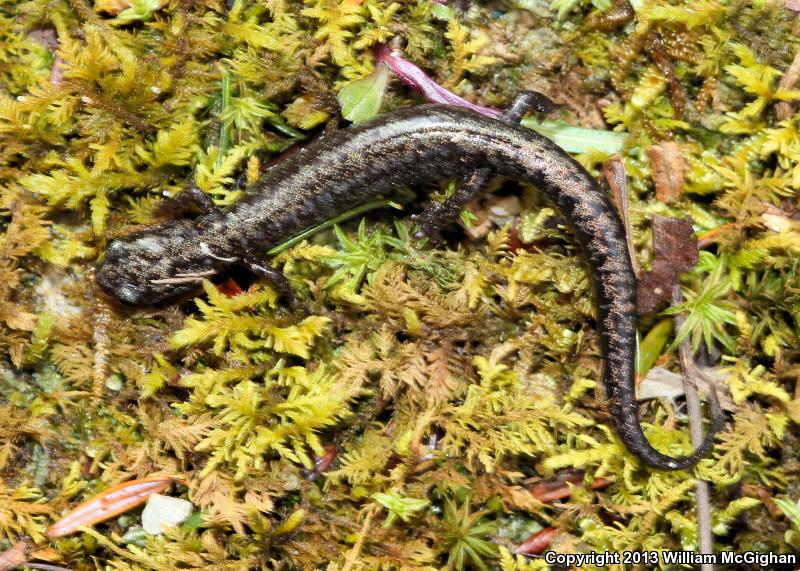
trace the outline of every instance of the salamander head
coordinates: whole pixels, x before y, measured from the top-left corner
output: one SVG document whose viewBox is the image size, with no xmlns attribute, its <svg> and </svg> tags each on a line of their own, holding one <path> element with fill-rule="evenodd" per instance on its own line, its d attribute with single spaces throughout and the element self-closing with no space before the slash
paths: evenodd
<svg viewBox="0 0 800 571">
<path fill-rule="evenodd" d="M 159 303 L 195 291 L 203 280 L 215 274 L 223 265 L 218 258 L 208 255 L 208 246 L 200 240 L 198 231 L 190 221 L 175 221 L 110 241 L 104 258 L 97 268 L 95 276 L 96 283 L 107 293 L 126 304 L 135 305 L 147 305 Z"/>
</svg>

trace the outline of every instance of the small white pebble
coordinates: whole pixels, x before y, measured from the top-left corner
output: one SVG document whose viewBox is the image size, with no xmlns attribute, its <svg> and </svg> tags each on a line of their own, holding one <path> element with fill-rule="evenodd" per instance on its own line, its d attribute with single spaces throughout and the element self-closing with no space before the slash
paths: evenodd
<svg viewBox="0 0 800 571">
<path fill-rule="evenodd" d="M 93 102 L 91 98 L 85 95 L 80 98 L 82 102 L 86 104 L 90 104 Z"/>
<path fill-rule="evenodd" d="M 150 88 L 151 92 L 155 94 L 159 94 L 161 93 L 161 89 L 159 87 L 155 86 L 151 86 Z"/>
<path fill-rule="evenodd" d="M 123 379 L 121 375 L 117 374 L 110 374 L 106 380 L 105 385 L 107 389 L 117 392 L 121 390 L 123 386 Z"/>
<path fill-rule="evenodd" d="M 159 535 L 163 533 L 165 527 L 173 526 L 182 522 L 188 518 L 194 509 L 193 504 L 186 500 L 158 494 L 151 494 L 142 513 L 142 527 L 145 532 L 151 535 Z"/>
<path fill-rule="evenodd" d="M 518 197 L 512 196 L 500 197 L 494 200 L 489 209 L 491 214 L 497 217 L 512 217 L 518 215 L 521 210 L 521 203 Z"/>
</svg>

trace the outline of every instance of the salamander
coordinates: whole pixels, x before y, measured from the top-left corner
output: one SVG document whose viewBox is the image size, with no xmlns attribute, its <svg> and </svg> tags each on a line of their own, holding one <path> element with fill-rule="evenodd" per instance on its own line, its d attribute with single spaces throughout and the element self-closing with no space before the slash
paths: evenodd
<svg viewBox="0 0 800 571">
<path fill-rule="evenodd" d="M 238 202 L 224 211 L 207 204 L 207 213 L 192 220 L 184 219 L 150 227 L 111 241 L 96 271 L 96 281 L 103 290 L 126 304 L 156 304 L 196 291 L 201 281 L 234 264 L 244 264 L 268 277 L 285 290 L 287 283 L 279 272 L 257 262 L 256 254 L 367 200 L 396 188 L 488 172 L 537 186 L 568 221 L 590 270 L 595 290 L 599 344 L 603 359 L 602 380 L 610 421 L 624 445 L 643 462 L 658 469 L 673 470 L 689 468 L 705 456 L 713 444 L 714 428 L 709 430 L 702 444 L 689 455 L 674 458 L 657 451 L 648 441 L 640 425 L 635 390 L 636 336 L 636 283 L 621 221 L 612 203 L 592 176 L 576 161 L 550 140 L 508 118 L 491 118 L 463 108 L 428 103 L 400 109 L 318 139 L 267 172 Z M 439 210 L 450 216 L 459 210 L 446 203 Z"/>
</svg>

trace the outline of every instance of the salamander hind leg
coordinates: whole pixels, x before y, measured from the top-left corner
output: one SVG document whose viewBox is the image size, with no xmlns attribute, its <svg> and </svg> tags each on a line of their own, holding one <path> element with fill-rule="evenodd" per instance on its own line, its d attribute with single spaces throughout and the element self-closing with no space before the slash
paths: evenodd
<svg viewBox="0 0 800 571">
<path fill-rule="evenodd" d="M 164 214 L 182 214 L 194 207 L 198 209 L 204 214 L 220 212 L 220 208 L 215 204 L 211 198 L 196 186 L 193 184 L 181 191 L 175 196 L 165 201 L 160 207 L 160 211 Z"/>
<path fill-rule="evenodd" d="M 485 168 L 476 170 L 462 180 L 458 186 L 456 192 L 442 203 L 434 202 L 426 206 L 422 212 L 411 217 L 412 222 L 419 224 L 420 229 L 414 236 L 418 238 L 427 237 L 435 240 L 439 239 L 440 232 L 443 227 L 455 220 L 464 206 L 482 191 L 491 174 L 490 169 Z M 523 91 L 518 94 L 501 116 L 501 120 L 518 123 L 529 110 L 534 110 L 548 115 L 561 107 L 543 94 L 533 91 Z"/>
<path fill-rule="evenodd" d="M 508 122 L 518 123 L 528 111 L 533 110 L 546 115 L 550 114 L 564 106 L 556 103 L 544 94 L 534 91 L 521 91 L 515 98 L 505 111 L 501 117 Z"/>
<path fill-rule="evenodd" d="M 294 291 L 285 275 L 279 270 L 271 267 L 265 264 L 253 256 L 248 256 L 242 259 L 242 264 L 255 274 L 266 279 L 270 284 L 278 293 L 280 298 L 284 300 L 290 310 L 296 309 L 296 299 Z"/>
</svg>

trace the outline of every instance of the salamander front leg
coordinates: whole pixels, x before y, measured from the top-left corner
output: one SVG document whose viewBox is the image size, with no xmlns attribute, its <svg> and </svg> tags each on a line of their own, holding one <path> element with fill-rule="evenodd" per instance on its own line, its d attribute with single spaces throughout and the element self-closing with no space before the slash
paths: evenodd
<svg viewBox="0 0 800 571">
<path fill-rule="evenodd" d="M 239 262 L 255 274 L 266 279 L 277 291 L 280 297 L 286 302 L 290 309 L 294 309 L 296 300 L 294 292 L 288 280 L 282 272 L 263 263 L 254 256 L 249 255 L 242 258 Z M 193 184 L 172 198 L 170 202 L 182 211 L 194 206 L 202 210 L 204 214 L 219 212 L 220 208 L 216 205 L 210 197 Z"/>
<path fill-rule="evenodd" d="M 463 179 L 452 196 L 441 203 L 434 202 L 426 206 L 420 214 L 412 216 L 411 220 L 419 224 L 420 230 L 414 236 L 420 238 L 427 236 L 434 240 L 439 238 L 440 229 L 456 219 L 463 207 L 483 189 L 491 173 L 489 168 L 483 168 L 475 171 Z M 517 124 L 529 110 L 534 110 L 545 114 L 549 114 L 563 106 L 551 100 L 543 94 L 533 91 L 523 91 L 518 94 L 499 119 Z"/>
<path fill-rule="evenodd" d="M 193 207 L 200 209 L 205 214 L 215 212 L 219 212 L 220 208 L 215 204 L 211 198 L 196 186 L 192 184 L 174 196 L 167 200 L 161 205 L 160 210 L 166 214 L 175 212 L 182 213 Z"/>
<path fill-rule="evenodd" d="M 287 304 L 290 309 L 295 309 L 296 305 L 296 300 L 294 291 L 285 275 L 280 271 L 265 264 L 252 256 L 247 256 L 240 262 L 255 274 L 266 279 L 277 291 L 279 295 Z"/>
</svg>

